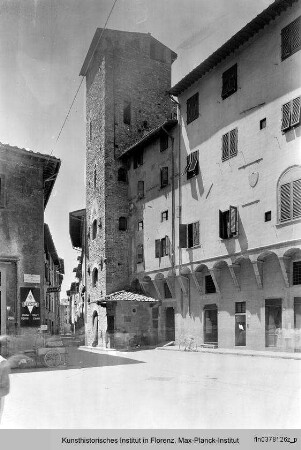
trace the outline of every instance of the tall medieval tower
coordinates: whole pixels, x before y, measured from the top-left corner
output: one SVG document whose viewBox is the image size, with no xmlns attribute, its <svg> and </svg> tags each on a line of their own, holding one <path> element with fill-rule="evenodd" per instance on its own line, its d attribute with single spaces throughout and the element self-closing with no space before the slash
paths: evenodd
<svg viewBox="0 0 301 450">
<path fill-rule="evenodd" d="M 151 129 L 161 124 L 171 115 L 172 107 L 171 101 L 167 93 L 171 85 L 171 66 L 177 55 L 149 34 L 102 29 L 97 28 L 80 73 L 86 77 L 86 207 L 88 242 L 87 257 L 88 262 L 87 279 L 87 292 L 88 302 L 87 327 L 89 339 L 96 345 L 109 325 L 107 319 L 108 311 L 100 306 L 100 301 L 106 295 L 127 287 L 129 283 L 129 257 L 130 249 L 127 222 L 129 211 L 127 175 L 127 169 L 118 158 L 128 146 L 138 141 Z"/>
</svg>

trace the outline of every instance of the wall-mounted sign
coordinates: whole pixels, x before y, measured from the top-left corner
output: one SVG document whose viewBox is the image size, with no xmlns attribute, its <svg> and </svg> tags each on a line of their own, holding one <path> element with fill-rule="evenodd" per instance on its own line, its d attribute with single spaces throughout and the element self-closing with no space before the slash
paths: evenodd
<svg viewBox="0 0 301 450">
<path fill-rule="evenodd" d="M 33 287 L 20 287 L 21 311 L 21 321 L 20 326 L 40 326 L 40 289 Z"/>
<path fill-rule="evenodd" d="M 40 275 L 36 274 L 24 274 L 24 282 L 27 283 L 31 283 L 36 284 L 40 283 Z"/>
<path fill-rule="evenodd" d="M 48 327 L 48 326 L 43 324 L 43 325 L 40 326 L 40 330 L 43 331 L 47 331 Z"/>
<path fill-rule="evenodd" d="M 61 288 L 59 287 L 48 287 L 46 292 L 49 293 L 60 292 L 61 290 Z"/>
</svg>

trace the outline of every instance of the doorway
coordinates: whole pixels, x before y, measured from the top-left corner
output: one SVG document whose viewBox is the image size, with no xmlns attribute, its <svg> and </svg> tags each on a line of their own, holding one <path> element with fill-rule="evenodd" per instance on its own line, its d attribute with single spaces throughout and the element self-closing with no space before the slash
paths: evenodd
<svg viewBox="0 0 301 450">
<path fill-rule="evenodd" d="M 295 343 L 295 352 L 301 352 L 301 297 L 295 297 L 294 300 L 294 323 Z"/>
<path fill-rule="evenodd" d="M 0 266 L 0 335 L 5 335 L 6 333 L 6 272 L 5 268 L 4 268 Z"/>
<path fill-rule="evenodd" d="M 246 302 L 236 302 L 235 305 L 235 346 L 246 346 Z"/>
<path fill-rule="evenodd" d="M 166 320 L 165 322 L 166 336 L 165 336 L 167 341 L 174 341 L 175 339 L 175 319 L 174 308 L 172 307 L 167 307 L 166 310 Z"/>
<path fill-rule="evenodd" d="M 282 331 L 282 299 L 266 299 L 265 302 L 265 347 L 277 347 L 278 339 L 279 336 Z"/>
<path fill-rule="evenodd" d="M 204 343 L 209 344 L 217 344 L 218 342 L 218 312 L 216 304 L 212 304 L 214 305 L 205 305 L 204 310 Z"/>
<path fill-rule="evenodd" d="M 94 347 L 98 346 L 98 315 L 97 311 L 94 311 L 93 316 L 92 322 L 93 330 L 93 337 L 92 346 Z"/>
</svg>

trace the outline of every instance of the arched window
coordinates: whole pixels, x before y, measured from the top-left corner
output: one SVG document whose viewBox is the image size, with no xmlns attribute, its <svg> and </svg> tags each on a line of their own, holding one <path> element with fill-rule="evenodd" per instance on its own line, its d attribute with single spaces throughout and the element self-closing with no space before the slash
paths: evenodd
<svg viewBox="0 0 301 450">
<path fill-rule="evenodd" d="M 92 287 L 96 287 L 98 282 L 98 269 L 96 268 L 94 268 L 92 274 Z"/>
<path fill-rule="evenodd" d="M 95 219 L 92 224 L 92 239 L 94 240 L 96 238 L 97 234 L 97 219 Z"/>
<path fill-rule="evenodd" d="M 119 230 L 124 231 L 128 230 L 127 229 L 127 218 L 125 217 L 120 217 L 119 220 Z"/>
<path fill-rule="evenodd" d="M 122 167 L 118 169 L 118 181 L 125 182 L 127 182 L 127 172 L 125 168 Z"/>
<path fill-rule="evenodd" d="M 285 222 L 291 220 L 296 219 L 301 217 L 301 166 L 293 166 L 285 171 L 280 178 L 278 182 L 278 214 L 279 222 Z"/>
</svg>

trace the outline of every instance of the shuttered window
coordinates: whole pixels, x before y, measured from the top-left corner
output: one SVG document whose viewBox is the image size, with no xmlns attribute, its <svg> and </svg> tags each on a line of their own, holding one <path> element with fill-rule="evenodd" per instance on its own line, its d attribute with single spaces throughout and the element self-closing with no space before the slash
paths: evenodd
<svg viewBox="0 0 301 450">
<path fill-rule="evenodd" d="M 137 191 L 138 189 L 137 195 L 138 193 L 138 199 L 142 199 L 144 196 L 144 181 L 138 181 L 138 187 Z"/>
<path fill-rule="evenodd" d="M 189 179 L 198 175 L 199 171 L 199 154 L 198 150 L 191 153 L 191 154 L 187 156 L 187 161 L 186 166 L 184 170 L 183 175 L 186 173 L 187 173 L 187 179 Z"/>
<path fill-rule="evenodd" d="M 237 64 L 236 64 L 223 73 L 222 78 L 222 98 L 224 99 L 228 97 L 237 91 Z"/>
<path fill-rule="evenodd" d="M 166 187 L 168 184 L 168 167 L 162 167 L 160 173 L 161 184 L 161 188 Z"/>
<path fill-rule="evenodd" d="M 199 222 L 194 222 L 196 223 L 186 224 L 180 224 L 179 229 L 179 244 L 180 248 L 191 248 L 200 244 L 199 231 Z"/>
<path fill-rule="evenodd" d="M 222 239 L 228 239 L 234 237 L 238 235 L 238 211 L 237 207 L 233 206 L 229 206 L 229 210 L 223 212 L 219 210 L 219 237 Z"/>
<path fill-rule="evenodd" d="M 165 238 L 155 240 L 155 256 L 156 258 L 160 258 L 166 256 L 170 254 L 170 241 L 168 236 L 163 237 Z"/>
<path fill-rule="evenodd" d="M 283 222 L 301 217 L 301 179 L 297 179 L 289 183 L 286 183 L 280 186 L 280 222 Z"/>
<path fill-rule="evenodd" d="M 300 121 L 301 102 L 301 98 L 300 96 L 286 103 L 282 106 L 282 121 L 281 130 L 284 132 L 290 129 L 295 126 L 299 125 Z"/>
<path fill-rule="evenodd" d="M 195 94 L 187 100 L 187 124 L 191 123 L 193 121 L 198 118 L 199 114 L 199 94 L 197 93 Z"/>
<path fill-rule="evenodd" d="M 281 56 L 283 60 L 290 56 L 296 52 L 301 49 L 301 16 L 300 16 L 284 28 L 282 29 L 281 34 Z"/>
<path fill-rule="evenodd" d="M 222 136 L 222 161 L 228 160 L 229 159 L 237 155 L 238 149 L 238 130 L 239 129 L 235 128 Z"/>
</svg>

